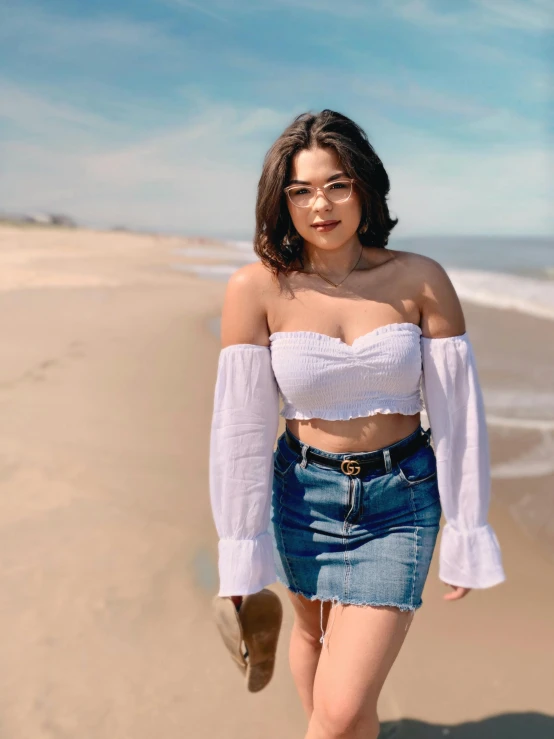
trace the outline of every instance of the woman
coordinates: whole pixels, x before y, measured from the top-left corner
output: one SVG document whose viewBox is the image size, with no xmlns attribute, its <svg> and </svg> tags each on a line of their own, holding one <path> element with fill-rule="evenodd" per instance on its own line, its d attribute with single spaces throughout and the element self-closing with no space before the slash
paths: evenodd
<svg viewBox="0 0 554 739">
<path fill-rule="evenodd" d="M 235 271 L 227 287 L 222 320 L 222 343 L 215 394 L 210 457 L 210 496 L 219 537 L 220 595 L 236 602 L 278 580 L 285 585 L 296 615 L 290 643 L 290 667 L 310 725 L 305 739 L 377 737 L 379 729 L 376 707 L 380 690 L 405 638 L 422 593 L 436 541 L 442 510 L 447 518 L 441 541 L 439 577 L 451 588 L 445 600 L 463 599 L 472 588 L 490 587 L 505 580 L 498 541 L 487 521 L 490 483 L 488 442 L 482 396 L 461 306 L 447 274 L 437 262 L 421 255 L 385 248 L 393 226 L 386 201 L 390 180 L 364 132 L 353 121 L 333 111 L 299 115 L 267 152 L 258 188 L 255 245 L 259 261 Z M 281 396 L 286 427 L 273 452 Z M 419 421 L 424 404 L 431 428 L 424 433 Z"/>
</svg>

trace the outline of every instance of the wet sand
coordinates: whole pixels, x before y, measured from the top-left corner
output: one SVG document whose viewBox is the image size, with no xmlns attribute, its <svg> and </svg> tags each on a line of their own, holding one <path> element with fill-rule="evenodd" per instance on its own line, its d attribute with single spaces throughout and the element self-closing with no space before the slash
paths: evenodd
<svg viewBox="0 0 554 739">
<path fill-rule="evenodd" d="M 306 722 L 287 666 L 287 651 L 293 612 L 279 583 L 271 587 L 283 598 L 285 617 L 274 680 L 261 694 L 247 694 L 240 673 L 227 656 L 211 619 L 210 601 L 217 588 L 217 540 L 208 499 L 208 438 L 219 344 L 209 324 L 219 314 L 225 285 L 171 270 L 184 239 L 74 231 L 0 229 L 0 354 L 1 453 L 0 462 L 0 627 L 5 636 L 0 644 L 0 733 L 11 739 L 82 736 L 93 739 L 172 737 L 246 739 L 303 738 Z M 509 581 L 498 587 L 472 593 L 460 603 L 443 602 L 435 557 L 420 609 L 379 701 L 384 737 L 532 737 L 542 739 L 554 735 L 552 672 L 554 653 L 552 526 L 553 474 L 494 479 L 491 520 L 502 546 Z M 554 324 L 502 311 L 464 306 L 484 382 L 504 381 L 513 355 L 524 356 L 536 366 L 552 359 Z M 510 463 L 544 435 L 536 431 L 491 425 L 492 465 Z M 492 350 L 508 357 L 502 365 L 488 358 Z"/>
</svg>

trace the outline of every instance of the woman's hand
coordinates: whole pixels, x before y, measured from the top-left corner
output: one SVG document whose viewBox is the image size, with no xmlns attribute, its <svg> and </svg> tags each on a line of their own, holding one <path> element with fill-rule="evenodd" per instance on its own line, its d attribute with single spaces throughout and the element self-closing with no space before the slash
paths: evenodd
<svg viewBox="0 0 554 739">
<path fill-rule="evenodd" d="M 445 583 L 444 584 L 445 586 L 453 589 L 453 591 L 443 596 L 444 600 L 450 600 L 448 601 L 458 600 L 466 596 L 470 592 L 471 588 L 466 588 Z"/>
</svg>

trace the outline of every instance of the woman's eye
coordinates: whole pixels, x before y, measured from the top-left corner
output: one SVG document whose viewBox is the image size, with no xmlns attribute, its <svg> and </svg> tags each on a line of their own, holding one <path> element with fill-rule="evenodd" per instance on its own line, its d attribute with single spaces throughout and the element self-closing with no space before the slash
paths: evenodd
<svg viewBox="0 0 554 739">
<path fill-rule="evenodd" d="M 310 191 L 306 188 L 300 188 L 292 191 L 292 194 L 295 195 L 301 195 L 306 194 Z"/>
<path fill-rule="evenodd" d="M 345 183 L 338 182 L 336 183 L 332 183 L 330 190 L 331 189 L 343 189 L 346 187 Z"/>
</svg>

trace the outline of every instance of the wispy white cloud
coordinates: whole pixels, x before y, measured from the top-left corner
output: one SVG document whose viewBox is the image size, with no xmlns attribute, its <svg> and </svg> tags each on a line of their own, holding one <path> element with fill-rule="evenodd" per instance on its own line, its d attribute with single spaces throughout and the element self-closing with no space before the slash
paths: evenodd
<svg viewBox="0 0 554 739">
<path fill-rule="evenodd" d="M 482 117 L 491 115 L 494 111 L 494 107 L 482 104 L 463 94 L 454 95 L 433 90 L 422 86 L 415 81 L 399 82 L 365 79 L 355 78 L 352 83 L 352 89 L 358 94 L 366 95 L 373 99 L 391 103 L 415 111 L 425 111 L 463 117 L 465 119 L 478 119 Z"/>
<path fill-rule="evenodd" d="M 540 139 L 545 133 L 545 122 L 522 115 L 511 109 L 496 107 L 490 103 L 486 105 L 463 94 L 455 95 L 423 87 L 415 82 L 399 83 L 369 82 L 357 79 L 352 81 L 352 90 L 370 100 L 383 102 L 395 107 L 414 113 L 429 113 L 456 122 L 456 130 L 473 134 L 476 143 L 483 134 L 494 134 L 503 139 L 525 141 Z"/>
<path fill-rule="evenodd" d="M 202 14 L 214 19 L 222 23 L 234 25 L 229 13 L 219 12 L 214 8 L 219 4 L 211 2 L 211 7 L 205 2 L 202 3 L 191 0 L 160 0 L 163 4 L 173 9 Z"/>
<path fill-rule="evenodd" d="M 414 128 L 435 129 L 438 121 L 443 126 L 450 126 L 450 131 L 472 133 L 477 144 L 481 136 L 495 133 L 502 139 L 521 140 L 543 136 L 544 122 L 522 114 L 511 108 L 495 105 L 493 98 L 483 102 L 476 96 L 464 91 L 450 92 L 421 84 L 409 69 L 397 69 L 395 77 L 369 72 L 362 76 L 353 72 L 346 77 L 342 71 L 315 67 L 302 69 L 301 84 L 304 89 L 317 89 L 323 77 L 328 88 L 347 91 L 354 109 L 364 109 L 365 121 L 380 126 L 388 119 L 409 116 Z M 273 71 L 272 90 L 281 97 L 286 99 L 286 92 L 294 87 L 294 72 L 285 67 L 280 69 L 261 60 L 259 65 L 267 64 L 267 74 Z M 246 56 L 243 61 L 235 58 L 234 62 L 245 67 L 253 63 L 253 58 Z"/>
<path fill-rule="evenodd" d="M 487 150 L 474 151 L 419 137 L 412 139 L 408 136 L 400 142 L 400 151 L 391 151 L 388 170 L 391 178 L 391 208 L 401 217 L 396 235 L 429 234 L 506 234 L 551 235 L 554 231 L 554 220 L 551 205 L 554 194 L 550 171 L 554 159 L 552 150 L 536 147 L 521 148 L 515 151 L 508 147 L 492 147 Z"/>
<path fill-rule="evenodd" d="M 521 142 L 524 147 L 533 142 L 534 145 L 546 139 L 547 133 L 547 122 L 542 120 L 528 118 L 508 109 L 496 109 L 468 123 L 466 130 L 474 134 L 493 134 Z"/>
<path fill-rule="evenodd" d="M 383 6 L 387 11 L 403 20 L 422 26 L 440 29 L 448 28 L 481 31 L 488 27 L 504 27 L 516 29 L 520 31 L 539 32 L 554 28 L 554 17 L 551 0 L 472 0 L 468 3 L 438 3 L 431 0 L 381 0 Z"/>
<path fill-rule="evenodd" d="M 461 10 L 459 4 L 451 4 L 446 12 L 442 9 L 438 9 L 436 5 L 429 0 L 381 0 L 382 7 L 391 14 L 400 18 L 405 21 L 411 22 L 418 25 L 443 28 L 446 27 L 454 27 L 467 20 L 467 11 Z"/>
<path fill-rule="evenodd" d="M 441 29 L 451 28 L 481 30 L 486 26 L 501 26 L 534 32 L 553 29 L 554 21 L 551 0 L 467 0 L 463 3 L 443 2 L 436 0 L 380 0 L 370 3 L 364 0 L 269 0 L 262 3 L 257 0 L 211 0 L 209 4 L 200 5 L 192 0 L 162 0 L 166 4 L 189 11 L 193 10 L 211 15 L 221 21 L 229 21 L 233 14 L 250 13 L 261 14 L 285 8 L 335 16 L 344 19 L 370 19 L 384 13 L 418 25 Z"/>
<path fill-rule="evenodd" d="M 371 14 L 371 7 L 363 0 L 343 0 L 339 4 L 334 0 L 266 0 L 262 2 L 258 0 L 210 0 L 210 13 L 214 13 L 220 20 L 227 19 L 237 14 L 264 14 L 285 9 L 290 9 L 328 14 L 345 18 L 351 18 L 366 17 Z M 188 11 L 197 4 L 188 0 L 162 0 L 165 4 Z"/>
<path fill-rule="evenodd" d="M 17 4 L 0 28 L 0 43 L 17 41 L 17 53 L 33 59 L 72 63 L 87 58 L 89 75 L 81 94 L 68 94 L 61 85 L 25 86 L 0 78 L 1 119 L 4 123 L 4 144 L 0 144 L 3 177 L 0 183 L 0 200 L 6 208 L 63 210 L 83 220 L 108 225 L 115 223 L 244 236 L 252 227 L 256 184 L 265 151 L 292 117 L 321 97 L 322 80 L 330 102 L 365 125 L 392 176 L 392 203 L 401 219 L 399 233 L 525 232 L 542 233 L 553 226 L 548 216 L 552 194 L 544 165 L 549 155 L 544 122 L 527 116 L 524 106 L 497 103 L 495 95 L 479 97 L 477 86 L 465 92 L 395 63 L 393 75 L 385 70 L 357 72 L 368 59 L 365 48 L 347 76 L 327 53 L 328 63 L 298 66 L 231 46 L 217 50 L 217 70 L 230 69 L 248 82 L 250 99 L 282 102 L 226 104 L 222 85 L 203 86 L 203 78 L 185 74 L 165 90 L 164 108 L 153 102 L 158 89 L 138 86 L 143 97 L 96 75 L 96 61 L 110 70 L 126 63 L 136 76 L 136 65 L 151 59 L 160 70 L 193 69 L 205 58 L 198 55 L 199 39 L 178 40 L 167 16 L 164 22 L 143 21 L 118 15 L 83 19 L 58 15 L 42 6 Z M 242 22 L 245 14 L 265 14 L 270 8 L 288 7 L 358 20 L 380 13 L 388 20 L 397 18 L 441 32 L 448 28 L 459 43 L 459 53 L 470 56 L 479 43 L 484 56 L 498 53 L 494 61 L 504 67 L 512 59 L 508 48 L 487 47 L 487 35 L 454 34 L 469 29 L 521 27 L 534 33 L 541 30 L 543 1 L 479 0 L 454 5 L 424 0 L 380 0 L 376 4 L 352 0 L 276 0 L 261 4 L 252 0 L 214 0 L 200 7 L 199 0 L 163 0 L 171 7 L 226 23 Z M 528 92 L 539 104 L 549 94 L 546 79 L 535 76 Z M 525 20 L 518 16 L 524 5 L 536 11 Z"/>
<path fill-rule="evenodd" d="M 0 199 L 6 209 L 39 209 L 64 211 L 86 222 L 102 225 L 125 224 L 137 227 L 179 230 L 185 233 L 210 233 L 245 238 L 252 229 L 256 187 L 265 150 L 292 117 L 292 111 L 224 104 L 203 97 L 195 104 L 196 114 L 188 117 L 185 124 L 142 136 L 132 143 L 114 145 L 112 124 L 68 105 L 59 115 L 49 101 L 32 92 L 11 88 L 11 116 L 19 122 L 21 133 L 0 147 L 4 176 L 0 184 Z M 389 121 L 383 127 L 375 142 L 392 179 L 391 206 L 401 219 L 397 235 L 425 233 L 548 233 L 551 227 L 547 150 L 534 145 L 515 149 L 507 146 L 483 147 L 456 145 Z M 27 134 L 36 130 L 32 121 L 40 116 L 48 118 L 48 141 L 30 141 Z M 95 139 L 89 135 L 91 124 L 97 132 Z M 184 91 L 191 99 L 195 92 L 189 89 Z"/>
<path fill-rule="evenodd" d="M 114 146 L 112 124 L 68 106 L 60 113 L 49 102 L 36 94 L 21 90 L 18 94 L 11 88 L 11 118 L 20 124 L 19 136 L 9 138 L 0 148 L 4 176 L 0 182 L 0 200 L 6 210 L 64 210 L 86 222 L 107 225 L 118 223 L 150 228 L 180 229 L 185 232 L 227 231 L 232 234 L 243 234 L 251 228 L 255 191 L 263 150 L 253 151 L 252 141 L 262 134 L 274 136 L 288 121 L 289 116 L 278 111 L 253 107 L 242 108 L 213 102 L 204 106 L 183 125 L 152 134 L 145 134 L 133 144 Z M 48 139 L 29 141 L 29 134 L 36 134 L 34 121 L 39 115 L 47 122 Z M 96 137 L 91 140 L 83 123 L 96 125 Z"/>
<path fill-rule="evenodd" d="M 519 30 L 544 31 L 554 29 L 554 7 L 551 0 L 473 0 L 474 4 L 485 20 L 490 23 Z"/>
<path fill-rule="evenodd" d="M 9 80 L 0 78 L 0 99 L 2 103 L 0 110 L 0 119 L 18 128 L 19 132 L 38 134 L 42 137 L 46 136 L 49 131 L 54 131 L 57 135 L 62 127 L 74 127 L 82 132 L 87 130 L 94 132 L 96 136 L 102 130 L 111 132 L 117 127 L 113 123 L 89 110 L 76 107 L 61 101 L 52 100 L 23 87 L 15 84 Z"/>
<path fill-rule="evenodd" d="M 113 13 L 98 17 L 77 17 L 66 15 L 60 15 L 37 4 L 24 3 L 11 5 L 9 11 L 3 14 L 0 29 L 0 43 L 15 42 L 19 53 L 29 54 L 48 53 L 52 58 L 69 57 L 73 59 L 83 59 L 90 55 L 99 55 L 116 52 L 120 59 L 124 59 L 126 54 L 162 54 L 164 58 L 171 54 L 184 54 L 186 47 L 170 33 L 168 25 L 144 20 L 137 20 Z"/>
</svg>

